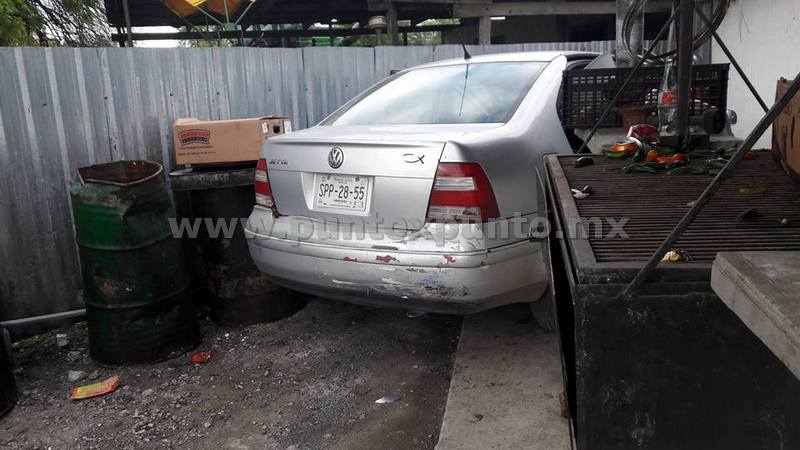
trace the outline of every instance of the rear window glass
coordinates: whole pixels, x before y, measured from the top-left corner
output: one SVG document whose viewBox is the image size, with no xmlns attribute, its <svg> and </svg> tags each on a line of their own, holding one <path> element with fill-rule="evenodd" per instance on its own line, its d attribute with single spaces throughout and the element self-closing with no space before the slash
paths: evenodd
<svg viewBox="0 0 800 450">
<path fill-rule="evenodd" d="M 466 64 L 426 68 L 409 71 L 384 84 L 348 108 L 344 109 L 325 121 L 325 125 L 446 124 L 467 123 L 494 123 L 505 122 L 511 116 L 522 99 L 547 64 L 539 62 L 501 62 Z"/>
</svg>

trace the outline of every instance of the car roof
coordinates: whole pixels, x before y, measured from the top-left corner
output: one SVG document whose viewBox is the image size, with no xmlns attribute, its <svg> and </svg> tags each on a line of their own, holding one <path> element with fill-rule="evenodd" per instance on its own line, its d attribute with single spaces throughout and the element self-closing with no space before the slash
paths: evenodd
<svg viewBox="0 0 800 450">
<path fill-rule="evenodd" d="M 463 58 L 448 59 L 411 67 L 409 70 L 423 68 L 444 66 L 462 64 L 466 62 L 473 63 L 512 62 L 530 61 L 531 62 L 550 62 L 561 56 L 566 56 L 569 60 L 580 59 L 591 59 L 600 55 L 599 53 L 575 51 L 536 51 L 534 52 L 517 52 L 476 55 L 467 60 Z"/>
</svg>

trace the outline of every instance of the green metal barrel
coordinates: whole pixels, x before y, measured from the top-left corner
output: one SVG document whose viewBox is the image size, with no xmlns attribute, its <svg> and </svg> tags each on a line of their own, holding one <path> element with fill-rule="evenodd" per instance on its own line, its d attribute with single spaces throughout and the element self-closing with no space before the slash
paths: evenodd
<svg viewBox="0 0 800 450">
<path fill-rule="evenodd" d="M 18 394 L 16 383 L 14 378 L 12 360 L 11 362 L 10 342 L 6 333 L 0 328 L 0 417 L 9 412 L 16 402 Z"/>
<path fill-rule="evenodd" d="M 120 161 L 78 169 L 78 180 L 71 185 L 72 207 L 84 285 L 84 300 L 86 304 L 91 357 L 99 363 L 113 365 L 155 362 L 182 354 L 199 344 L 200 334 L 193 303 L 187 289 L 189 281 L 180 241 L 174 238 L 168 220 L 175 215 L 164 184 L 162 165 L 147 161 Z"/>
<path fill-rule="evenodd" d="M 198 255 L 190 260 L 200 263 L 193 273 L 198 280 L 205 281 L 205 288 L 212 318 L 219 324 L 225 326 L 238 326 L 279 320 L 295 313 L 305 305 L 304 296 L 292 292 L 275 284 L 261 273 L 255 265 L 250 255 L 242 223 L 230 236 L 210 236 L 206 227 L 200 227 L 200 233 L 190 239 L 184 238 L 184 249 L 187 255 Z M 177 170 L 169 174 L 178 217 L 194 221 L 208 219 L 229 221 L 247 217 L 253 209 L 253 199 L 255 176 L 255 165 L 248 167 L 207 168 L 194 168 Z"/>
</svg>

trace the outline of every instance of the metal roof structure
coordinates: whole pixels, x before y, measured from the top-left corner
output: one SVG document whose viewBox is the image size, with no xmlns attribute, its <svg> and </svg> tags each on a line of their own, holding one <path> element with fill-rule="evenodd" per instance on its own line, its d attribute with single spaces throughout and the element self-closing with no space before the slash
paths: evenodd
<svg viewBox="0 0 800 450">
<path fill-rule="evenodd" d="M 220 26 L 214 36 L 224 38 L 261 37 L 352 36 L 375 33 L 376 29 L 367 25 L 372 16 L 385 16 L 385 30 L 394 45 L 399 42 L 398 34 L 409 32 L 449 30 L 461 26 L 465 22 L 443 25 L 426 26 L 418 24 L 429 19 L 456 19 L 479 20 L 483 45 L 488 43 L 490 18 L 500 16 L 613 16 L 616 12 L 615 0 L 551 0 L 529 1 L 485 0 L 104 0 L 108 22 L 119 31 L 113 38 L 119 41 L 153 39 L 201 39 L 204 34 L 192 28 L 208 25 Z M 132 28 L 151 26 L 189 27 L 187 32 L 150 34 L 133 34 Z M 670 11 L 672 0 L 651 0 L 647 6 L 649 12 Z M 328 29 L 310 28 L 313 24 L 333 24 Z M 274 25 L 268 30 L 254 29 L 254 25 Z M 401 28 L 397 22 L 409 21 L 410 25 Z M 183 11 L 182 15 L 174 13 L 176 4 Z M 224 15 L 219 12 L 224 7 L 229 9 Z"/>
<path fill-rule="evenodd" d="M 255 0 L 241 24 L 247 25 L 256 24 L 328 23 L 333 19 L 341 23 L 361 23 L 366 24 L 369 17 L 378 14 L 385 14 L 388 9 L 387 2 L 368 0 Z M 185 22 L 175 14 L 160 0 L 127 0 L 130 14 L 131 26 L 137 27 L 152 26 L 184 26 Z M 431 18 L 448 18 L 452 13 L 451 2 L 438 1 L 434 2 L 419 1 L 421 2 L 395 2 L 398 20 L 420 21 Z M 105 0 L 106 13 L 110 26 L 122 28 L 126 26 L 123 0 Z M 231 14 L 235 18 L 252 2 L 243 0 Z M 202 17 L 198 12 L 193 18 Z"/>
</svg>

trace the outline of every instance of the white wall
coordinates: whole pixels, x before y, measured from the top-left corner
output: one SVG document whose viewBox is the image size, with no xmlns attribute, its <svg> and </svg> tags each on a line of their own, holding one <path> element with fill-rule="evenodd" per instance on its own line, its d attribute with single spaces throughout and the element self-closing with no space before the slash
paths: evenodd
<svg viewBox="0 0 800 450">
<path fill-rule="evenodd" d="M 719 30 L 720 35 L 755 86 L 766 103 L 771 106 L 775 99 L 776 82 L 781 77 L 794 78 L 800 70 L 800 0 L 732 0 L 730 10 Z M 735 70 L 731 66 L 728 107 L 739 113 L 739 123 L 734 128 L 735 135 L 745 138 L 763 115 L 763 111 Z M 713 62 L 728 62 L 724 53 L 715 43 L 712 52 Z M 759 142 L 756 148 L 771 147 L 771 128 Z"/>
</svg>

